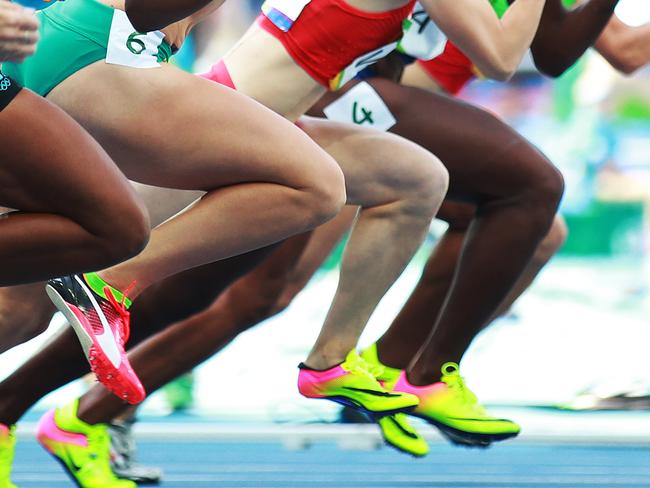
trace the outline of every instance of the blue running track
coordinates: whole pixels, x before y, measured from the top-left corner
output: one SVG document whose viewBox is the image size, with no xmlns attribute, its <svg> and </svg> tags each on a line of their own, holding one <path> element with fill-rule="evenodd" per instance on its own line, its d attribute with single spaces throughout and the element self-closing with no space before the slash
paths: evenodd
<svg viewBox="0 0 650 488">
<path fill-rule="evenodd" d="M 603 488 L 626 487 L 650 488 L 650 448 L 625 446 L 581 446 L 519 443 L 513 442 L 482 451 L 455 448 L 439 442 L 433 444 L 431 454 L 425 459 L 413 459 L 386 448 L 372 451 L 342 450 L 333 442 L 319 442 L 305 450 L 288 450 L 279 442 L 153 441 L 139 442 L 140 457 L 144 463 L 162 466 L 166 470 L 163 487 L 188 488 L 214 487 L 287 488 L 299 487 L 312 488 L 407 488 L 430 487 L 461 488 L 543 488 L 559 487 Z M 20 488 L 56 488 L 73 486 L 56 463 L 50 459 L 35 442 L 21 439 L 16 454 L 14 480 Z"/>
</svg>

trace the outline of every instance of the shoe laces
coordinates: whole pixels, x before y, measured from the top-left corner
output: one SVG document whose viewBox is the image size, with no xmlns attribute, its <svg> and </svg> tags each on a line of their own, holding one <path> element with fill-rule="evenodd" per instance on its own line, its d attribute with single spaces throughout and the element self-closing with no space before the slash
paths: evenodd
<svg viewBox="0 0 650 488">
<path fill-rule="evenodd" d="M 384 370 L 383 366 L 371 364 L 366 361 L 360 356 L 357 355 L 347 361 L 347 365 L 351 373 L 366 377 L 378 383 L 377 377 L 381 376 Z"/>
<path fill-rule="evenodd" d="M 112 306 L 119 315 L 120 317 L 121 330 L 120 331 L 123 343 L 127 343 L 130 336 L 130 313 L 125 304 L 128 292 L 133 289 L 137 281 L 133 281 L 125 290 L 122 294 L 122 300 L 118 301 L 115 297 L 111 288 L 106 285 L 103 290 L 105 295 Z"/>
<path fill-rule="evenodd" d="M 441 369 L 442 375 L 441 379 L 451 390 L 457 394 L 465 405 L 471 409 L 484 414 L 484 407 L 478 402 L 478 398 L 476 396 L 469 388 L 460 373 L 458 364 L 453 362 L 446 362 Z"/>
<path fill-rule="evenodd" d="M 104 478 L 114 479 L 114 475 L 110 466 L 110 440 L 109 435 L 105 426 L 95 426 L 86 434 L 88 446 L 87 454 L 89 463 L 84 463 L 83 467 L 85 471 L 90 473 L 94 476 L 100 476 Z"/>
</svg>

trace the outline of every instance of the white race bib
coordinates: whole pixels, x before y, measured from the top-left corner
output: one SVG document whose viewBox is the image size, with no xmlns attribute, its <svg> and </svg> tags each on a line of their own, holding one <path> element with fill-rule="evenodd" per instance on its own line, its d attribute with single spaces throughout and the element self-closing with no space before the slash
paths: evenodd
<svg viewBox="0 0 650 488">
<path fill-rule="evenodd" d="M 157 59 L 158 55 L 158 49 L 164 39 L 164 33 L 157 31 L 146 33 L 138 33 L 130 22 L 125 12 L 121 10 L 115 9 L 114 12 L 109 36 L 106 57 L 106 63 L 138 68 L 157 68 L 160 66 Z"/>
<path fill-rule="evenodd" d="M 399 44 L 398 50 L 403 53 L 414 58 L 424 60 L 429 60 L 434 58 L 443 53 L 447 41 L 447 37 L 442 32 L 429 17 L 429 15 L 421 4 L 418 1 L 415 5 L 412 13 L 405 25 L 404 34 Z"/>
<path fill-rule="evenodd" d="M 311 0 L 266 0 L 262 6 L 262 12 L 274 25 L 284 32 L 287 32 L 292 26 L 304 9 L 306 5 L 310 3 Z"/>
<path fill-rule="evenodd" d="M 382 131 L 387 131 L 397 122 L 385 103 L 376 91 L 366 82 L 360 82 L 341 97 L 323 109 L 323 111 L 328 119 L 340 122 L 349 123 L 370 127 Z"/>
<path fill-rule="evenodd" d="M 346 68 L 337 75 L 334 79 L 330 80 L 330 90 L 337 90 L 351 80 L 361 71 L 367 67 L 375 63 L 389 54 L 397 47 L 398 42 L 394 42 L 372 51 L 357 58 Z"/>
</svg>

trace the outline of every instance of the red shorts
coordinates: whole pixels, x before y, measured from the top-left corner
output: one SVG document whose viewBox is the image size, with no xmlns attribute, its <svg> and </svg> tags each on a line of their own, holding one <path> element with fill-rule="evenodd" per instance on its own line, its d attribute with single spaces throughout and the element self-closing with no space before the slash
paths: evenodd
<svg viewBox="0 0 650 488">
<path fill-rule="evenodd" d="M 443 88 L 450 94 L 455 95 L 473 79 L 475 78 L 476 74 L 473 63 L 455 45 L 448 41 L 442 54 L 428 61 L 418 60 L 418 64 Z"/>
<path fill-rule="evenodd" d="M 274 8 L 258 17 L 258 25 L 278 39 L 296 63 L 316 81 L 325 87 L 333 88 L 333 81 L 353 63 L 360 70 L 378 59 L 372 57 L 379 49 L 399 40 L 403 32 L 402 24 L 413 8 L 415 0 L 412 0 L 404 6 L 390 11 L 372 13 L 361 11 L 349 5 L 343 0 L 310 0 L 293 22 Z M 279 19 L 287 22 L 283 29 L 278 27 Z M 368 59 L 357 59 L 363 56 Z"/>
</svg>

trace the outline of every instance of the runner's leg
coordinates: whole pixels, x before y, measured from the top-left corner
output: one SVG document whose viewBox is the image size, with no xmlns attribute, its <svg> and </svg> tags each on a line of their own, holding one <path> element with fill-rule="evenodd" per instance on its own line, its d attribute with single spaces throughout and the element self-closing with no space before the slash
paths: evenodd
<svg viewBox="0 0 650 488">
<path fill-rule="evenodd" d="M 147 242 L 149 227 L 146 211 L 125 178 L 98 144 L 75 122 L 60 109 L 24 88 L 0 114 L 0 205 L 21 210 L 0 217 L 0 255 L 4 256 L 0 275 L 0 285 L 4 286 L 38 281 L 67 273 L 95 270 L 121 261 L 137 254 Z"/>
</svg>

